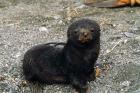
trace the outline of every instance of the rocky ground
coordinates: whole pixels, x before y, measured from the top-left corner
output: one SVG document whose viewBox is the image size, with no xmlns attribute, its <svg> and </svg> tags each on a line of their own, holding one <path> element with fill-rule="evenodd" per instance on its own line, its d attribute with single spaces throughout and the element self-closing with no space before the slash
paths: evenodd
<svg viewBox="0 0 140 93">
<path fill-rule="evenodd" d="M 22 63 L 23 54 L 30 48 L 35 45 L 43 43 L 52 42 L 65 42 L 67 38 L 66 37 L 66 33 L 68 25 L 72 22 L 78 19 L 84 18 L 88 18 L 97 21 L 100 25 L 102 30 L 101 33 L 101 47 L 100 56 L 97 63 L 102 64 L 110 63 L 109 69 L 102 72 L 100 77 L 96 79 L 96 81 L 90 83 L 92 93 L 140 93 L 140 11 L 139 7 L 126 7 L 114 9 L 98 8 L 85 6 L 82 1 L 78 0 L 0 0 L 0 93 L 31 93 L 29 87 L 24 85 L 24 80 L 21 67 Z M 73 93 L 74 90 L 69 86 L 59 85 L 53 85 L 47 86 L 45 88 L 46 93 Z"/>
</svg>

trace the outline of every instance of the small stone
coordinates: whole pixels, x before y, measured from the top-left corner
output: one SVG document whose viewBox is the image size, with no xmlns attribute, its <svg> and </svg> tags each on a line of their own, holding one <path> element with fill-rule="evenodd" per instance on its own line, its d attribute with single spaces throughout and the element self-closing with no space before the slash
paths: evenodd
<svg viewBox="0 0 140 93">
<path fill-rule="evenodd" d="M 126 38 L 123 43 L 126 44 L 128 41 Z"/>
<path fill-rule="evenodd" d="M 132 32 L 136 34 L 140 34 L 140 27 L 134 27 L 132 30 Z"/>
<path fill-rule="evenodd" d="M 4 64 L 6 65 L 4 66 L 8 68 L 9 67 L 8 64 Z"/>
<path fill-rule="evenodd" d="M 5 76 L 0 76 L 0 81 L 1 81 L 5 80 Z"/>
<path fill-rule="evenodd" d="M 56 20 L 62 17 L 58 16 L 60 15 L 56 15 L 55 17 L 54 15 L 54 19 L 56 19 Z"/>
<path fill-rule="evenodd" d="M 77 8 L 81 9 L 85 7 L 85 5 L 81 5 L 77 7 Z"/>
<path fill-rule="evenodd" d="M 116 24 L 112 24 L 112 27 L 116 27 L 117 25 Z"/>
<path fill-rule="evenodd" d="M 96 77 L 99 77 L 101 73 L 101 69 L 97 66 L 95 70 L 96 73 L 95 74 Z"/>
<path fill-rule="evenodd" d="M 135 39 L 139 41 L 140 41 L 140 36 L 137 36 Z"/>
<path fill-rule="evenodd" d="M 28 85 L 27 81 L 23 80 L 22 79 L 20 86 L 20 87 L 24 87 L 28 86 Z"/>
<path fill-rule="evenodd" d="M 125 81 L 120 84 L 123 86 L 130 86 L 131 82 L 129 81 Z"/>
<path fill-rule="evenodd" d="M 64 22 L 61 20 L 57 23 L 62 24 Z"/>
<path fill-rule="evenodd" d="M 96 2 L 93 0 L 84 0 L 84 4 L 91 4 Z"/>
<path fill-rule="evenodd" d="M 140 29 L 140 27 L 136 27 L 132 29 L 135 31 L 139 31 Z"/>
<path fill-rule="evenodd" d="M 127 32 L 123 33 L 128 37 L 130 38 L 135 37 L 135 34 L 133 33 Z"/>
<path fill-rule="evenodd" d="M 17 58 L 21 56 L 21 52 L 19 52 L 14 56 Z"/>
<path fill-rule="evenodd" d="M 41 27 L 40 26 L 39 31 L 47 32 L 48 33 L 49 32 L 47 28 L 45 27 Z"/>
<path fill-rule="evenodd" d="M 134 13 L 133 9 L 132 11 L 131 9 L 130 13 Z"/>
<path fill-rule="evenodd" d="M 111 51 L 112 50 L 108 49 L 107 48 L 106 53 L 110 53 Z"/>
</svg>

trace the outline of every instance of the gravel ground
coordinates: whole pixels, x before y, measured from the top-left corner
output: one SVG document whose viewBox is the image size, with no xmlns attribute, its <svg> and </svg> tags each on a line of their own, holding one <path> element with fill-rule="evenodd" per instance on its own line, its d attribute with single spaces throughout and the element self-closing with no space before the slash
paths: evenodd
<svg viewBox="0 0 140 93">
<path fill-rule="evenodd" d="M 24 86 L 23 81 L 24 80 L 21 67 L 22 63 L 22 59 L 25 52 L 30 48 L 35 45 L 43 43 L 52 42 L 65 42 L 67 38 L 66 33 L 67 28 L 70 23 L 78 19 L 85 18 L 96 20 L 100 25 L 102 30 L 101 33 L 101 47 L 100 56 L 97 62 L 100 64 L 111 63 L 109 70 L 104 73 L 102 73 L 100 77 L 95 81 L 90 83 L 92 93 L 140 93 L 140 32 L 140 14 L 139 7 L 126 7 L 114 9 L 99 8 L 91 7 L 86 6 L 82 4 L 82 1 L 78 0 L 18 0 L 0 0 L 0 93 L 31 93 L 28 86 Z M 45 86 L 45 90 L 48 93 L 73 93 L 74 90 L 69 86 L 57 85 Z"/>
</svg>

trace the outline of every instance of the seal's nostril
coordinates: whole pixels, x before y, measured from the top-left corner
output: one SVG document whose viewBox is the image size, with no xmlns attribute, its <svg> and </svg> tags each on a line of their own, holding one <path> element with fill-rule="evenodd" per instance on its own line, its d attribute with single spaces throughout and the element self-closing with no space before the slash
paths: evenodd
<svg viewBox="0 0 140 93">
<path fill-rule="evenodd" d="M 84 33 L 84 37 L 87 37 L 88 35 L 88 33 Z"/>
</svg>

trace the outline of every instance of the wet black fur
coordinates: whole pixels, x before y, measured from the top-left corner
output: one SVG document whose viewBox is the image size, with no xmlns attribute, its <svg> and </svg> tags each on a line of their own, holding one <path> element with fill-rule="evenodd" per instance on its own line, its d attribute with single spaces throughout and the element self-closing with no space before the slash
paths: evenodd
<svg viewBox="0 0 140 93">
<path fill-rule="evenodd" d="M 34 47 L 27 51 L 24 57 L 23 62 L 23 69 L 24 75 L 26 79 L 27 80 L 31 82 L 38 82 L 44 84 L 59 84 L 61 83 L 66 84 L 70 84 L 80 93 L 86 93 L 87 87 L 87 82 L 91 80 L 90 76 L 93 75 L 93 77 L 95 77 L 94 65 L 95 65 L 97 59 L 99 54 L 100 44 L 100 28 L 98 24 L 94 21 L 87 19 L 84 19 L 76 21 L 69 26 L 67 34 L 68 38 L 66 44 L 61 43 L 45 44 L 39 45 Z M 82 28 L 86 29 L 91 32 L 92 36 L 92 40 L 89 40 L 91 41 L 85 43 L 81 43 L 78 41 L 78 37 L 80 32 Z M 93 80 L 96 78 L 91 78 Z M 63 47 L 58 47 L 61 46 Z"/>
</svg>

